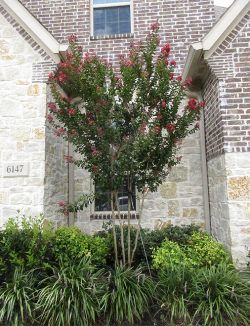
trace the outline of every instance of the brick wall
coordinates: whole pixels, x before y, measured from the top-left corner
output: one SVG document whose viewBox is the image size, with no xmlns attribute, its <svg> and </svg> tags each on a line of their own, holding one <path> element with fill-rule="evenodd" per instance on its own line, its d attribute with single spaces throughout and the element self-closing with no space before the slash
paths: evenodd
<svg viewBox="0 0 250 326">
<path fill-rule="evenodd" d="M 224 143 L 223 134 L 223 127 L 221 114 L 220 109 L 221 102 L 220 97 L 220 81 L 212 71 L 210 71 L 208 79 L 207 79 L 203 89 L 203 97 L 206 103 L 206 106 L 204 110 L 205 127 L 206 135 L 206 151 L 208 160 L 214 157 L 223 152 L 223 141 Z"/>
<path fill-rule="evenodd" d="M 224 41 L 208 61 L 210 67 L 218 80 L 216 88 L 211 76 L 205 88 L 206 98 L 208 97 L 208 111 L 211 105 L 217 114 L 208 114 L 209 118 L 209 122 L 207 126 L 207 148 L 208 156 L 210 156 L 210 151 L 212 147 L 217 149 L 213 152 L 213 156 L 225 152 L 250 152 L 250 58 L 250 15 L 248 13 Z M 220 99 L 219 109 L 217 102 L 216 107 L 212 104 L 214 96 L 218 98 L 218 94 Z M 210 130 L 216 125 L 217 134 L 213 137 L 210 137 Z M 214 89 L 213 95 L 211 94 L 213 87 Z M 221 124 L 218 120 L 222 121 L 222 129 Z M 220 146 L 216 146 L 219 142 Z"/>
<path fill-rule="evenodd" d="M 90 40 L 90 0 L 20 0 L 34 16 L 38 18 L 43 25 L 50 31 L 58 41 L 65 42 L 68 35 L 75 33 L 79 38 L 85 49 L 94 51 L 103 56 L 110 58 L 118 58 L 118 54 L 125 53 L 131 40 L 139 40 L 145 37 L 150 24 L 158 20 L 161 26 L 162 42 L 170 41 L 173 45 L 173 55 L 180 64 L 183 65 L 190 44 L 199 40 L 207 33 L 213 24 L 215 18 L 213 0 L 177 0 L 170 0 L 166 1 L 162 0 L 133 0 L 134 14 L 134 37 L 115 39 Z"/>
</svg>

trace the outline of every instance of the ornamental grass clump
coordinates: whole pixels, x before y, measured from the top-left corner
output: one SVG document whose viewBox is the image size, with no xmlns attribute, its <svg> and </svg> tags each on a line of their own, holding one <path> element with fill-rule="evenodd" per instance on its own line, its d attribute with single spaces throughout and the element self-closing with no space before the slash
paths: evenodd
<svg viewBox="0 0 250 326">
<path fill-rule="evenodd" d="M 145 197 L 149 191 L 154 192 L 165 179 L 172 167 L 180 163 L 181 157 L 177 155 L 182 139 L 197 131 L 200 112 L 205 103 L 192 98 L 184 103 L 185 93 L 191 83 L 190 79 L 184 80 L 176 72 L 176 63 L 171 56 L 171 44 L 160 44 L 158 23 L 152 25 L 146 41 L 132 44 L 127 54 L 121 56 L 113 66 L 93 53 L 83 53 L 79 47 L 75 35 L 69 38 L 70 48 L 66 55 L 65 61 L 58 64 L 57 70 L 49 75 L 54 102 L 48 104 L 49 110 L 48 121 L 54 129 L 55 135 L 71 142 L 78 158 L 66 156 L 68 163 L 86 169 L 101 192 L 110 194 L 110 200 L 112 215 L 115 264 L 132 265 L 140 236 L 142 215 Z M 124 222 L 122 218 L 119 202 L 119 191 L 126 182 L 128 197 L 127 222 L 128 228 L 126 249 L 123 230 Z M 131 216 L 133 208 L 132 189 L 135 185 L 138 195 L 138 218 L 135 239 L 131 240 Z M 120 263 L 118 255 L 118 246 L 122 247 L 122 258 Z M 121 234 L 119 246 L 116 231 L 117 224 Z M 71 205 L 64 204 L 63 211 L 66 215 Z"/>
<path fill-rule="evenodd" d="M 83 259 L 79 262 L 72 261 L 70 265 L 61 263 L 58 268 L 52 268 L 52 274 L 43 279 L 40 283 L 39 286 L 37 302 L 37 309 L 38 319 L 41 325 L 52 326 L 64 326 L 68 325 L 73 326 L 89 326 L 94 325 L 100 314 L 100 300 L 106 292 L 105 280 L 103 280 L 103 274 L 102 270 L 96 271 L 88 259 Z"/>
<path fill-rule="evenodd" d="M 193 285 L 191 294 L 189 299 L 192 304 L 193 318 L 194 325 L 213 326 L 223 326 L 242 325 L 249 326 L 250 316 L 250 286 L 249 282 L 245 281 L 233 267 L 222 263 L 217 266 L 213 266 L 199 269 L 193 274 Z"/>
<path fill-rule="evenodd" d="M 24 268 L 20 267 L 16 267 L 13 273 L 9 279 L 1 285 L 0 290 L 0 325 L 21 326 L 27 326 L 32 324 L 34 320 L 35 300 L 35 279 L 33 273 L 24 271 Z"/>
<path fill-rule="evenodd" d="M 191 289 L 193 285 L 193 276 L 194 270 L 184 264 L 179 264 L 159 271 L 158 276 L 159 281 L 157 286 L 155 295 L 158 308 L 157 317 L 166 325 L 179 325 L 179 323 L 186 325 L 191 322 L 192 316 L 189 310 L 191 305 L 190 297 L 191 295 Z"/>
<path fill-rule="evenodd" d="M 108 287 L 109 286 L 107 293 L 103 296 L 101 304 L 102 304 L 102 308 L 105 318 L 105 325 L 122 325 L 135 325 L 137 321 L 141 321 L 146 313 L 150 311 L 150 305 L 152 302 L 154 290 L 154 283 L 152 279 L 144 273 L 140 267 L 134 269 L 121 266 L 117 266 L 114 270 L 110 272 Z"/>
</svg>

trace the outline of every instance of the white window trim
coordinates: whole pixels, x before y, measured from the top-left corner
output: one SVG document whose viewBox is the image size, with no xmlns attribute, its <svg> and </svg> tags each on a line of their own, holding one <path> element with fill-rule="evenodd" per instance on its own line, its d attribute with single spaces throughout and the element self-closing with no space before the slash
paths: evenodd
<svg viewBox="0 0 250 326">
<path fill-rule="evenodd" d="M 104 4 L 93 5 L 93 0 L 90 0 L 90 27 L 91 37 L 95 36 L 94 35 L 94 9 L 99 8 L 122 7 L 120 6 L 130 6 L 130 16 L 131 32 L 129 33 L 133 34 L 134 32 L 134 11 L 133 0 L 132 0 L 125 2 L 112 3 Z M 104 34 L 103 36 L 105 36 Z"/>
</svg>

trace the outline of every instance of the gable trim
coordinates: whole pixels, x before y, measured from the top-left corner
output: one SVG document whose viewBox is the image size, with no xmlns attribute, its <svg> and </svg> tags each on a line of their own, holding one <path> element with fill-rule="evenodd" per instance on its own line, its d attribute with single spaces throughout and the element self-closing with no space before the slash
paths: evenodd
<svg viewBox="0 0 250 326">
<path fill-rule="evenodd" d="M 68 46 L 67 44 L 60 44 L 34 16 L 32 16 L 30 12 L 17 0 L 0 0 L 0 5 L 14 18 L 16 22 L 20 24 L 23 28 L 37 43 L 40 47 L 46 51 L 46 52 L 54 61 L 56 63 L 60 62 L 60 55 L 67 50 Z"/>
<path fill-rule="evenodd" d="M 203 59 L 208 60 L 220 45 L 239 23 L 250 9 L 250 0 L 236 0 L 227 10 L 205 37 L 200 42 L 192 44 L 189 49 L 188 55 L 184 66 L 183 73 L 183 79 L 187 78 L 188 76 L 192 76 L 197 69 L 198 66 L 202 65 Z"/>
</svg>

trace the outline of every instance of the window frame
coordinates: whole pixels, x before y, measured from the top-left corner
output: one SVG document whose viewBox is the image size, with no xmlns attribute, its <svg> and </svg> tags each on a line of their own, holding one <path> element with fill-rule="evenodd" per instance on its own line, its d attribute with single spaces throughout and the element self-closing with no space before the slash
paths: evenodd
<svg viewBox="0 0 250 326">
<path fill-rule="evenodd" d="M 133 0 L 129 0 L 125 2 L 108 3 L 104 4 L 100 4 L 94 5 L 94 0 L 90 0 L 90 33 L 91 37 L 103 38 L 107 37 L 107 36 L 112 38 L 113 36 L 114 38 L 118 35 L 122 35 L 133 34 L 134 32 L 134 24 L 133 5 Z M 129 6 L 130 8 L 130 29 L 131 29 L 130 33 L 122 34 L 110 34 L 98 35 L 94 35 L 94 9 L 103 8 L 126 7 L 124 6 Z"/>
<path fill-rule="evenodd" d="M 112 211 L 101 211 L 95 210 L 95 200 L 91 203 L 90 208 L 90 215 L 110 215 L 112 214 Z M 138 196 L 138 192 L 135 186 L 135 208 L 134 210 L 131 206 L 131 214 L 133 214 L 137 213 L 138 209 L 139 202 L 137 196 Z M 95 193 L 96 190 L 94 182 L 92 178 L 90 188 L 91 192 Z M 122 215 L 127 214 L 127 211 L 122 211 L 120 212 Z M 118 213 L 118 211 L 115 211 L 115 213 Z"/>
</svg>

